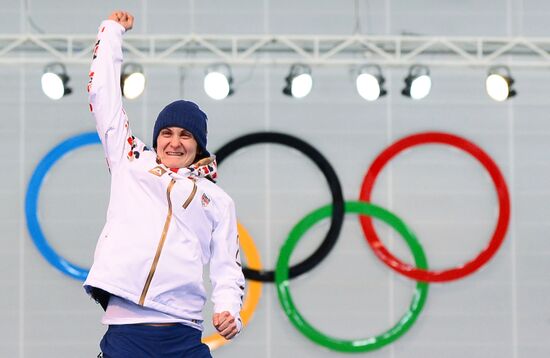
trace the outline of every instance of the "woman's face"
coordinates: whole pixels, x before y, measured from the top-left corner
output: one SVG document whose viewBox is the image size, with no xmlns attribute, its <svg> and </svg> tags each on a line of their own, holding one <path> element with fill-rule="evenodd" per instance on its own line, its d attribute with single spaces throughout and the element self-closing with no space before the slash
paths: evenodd
<svg viewBox="0 0 550 358">
<path fill-rule="evenodd" d="M 198 145 L 192 134 L 188 131 L 182 128 L 176 127 L 168 127 L 162 129 L 159 133 L 157 140 L 157 155 L 163 164 L 170 168 L 181 168 L 186 167 L 192 164 L 197 154 Z"/>
</svg>

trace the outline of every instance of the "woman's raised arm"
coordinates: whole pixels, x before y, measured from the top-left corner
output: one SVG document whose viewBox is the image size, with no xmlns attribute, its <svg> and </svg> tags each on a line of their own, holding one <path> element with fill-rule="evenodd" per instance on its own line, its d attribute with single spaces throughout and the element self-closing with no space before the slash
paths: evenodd
<svg viewBox="0 0 550 358">
<path fill-rule="evenodd" d="M 132 15 L 123 11 L 114 11 L 107 20 L 103 21 L 100 26 L 93 54 L 93 58 L 89 75 L 89 81 L 88 86 L 90 109 L 94 116 L 98 133 L 102 143 L 109 166 L 112 170 L 125 156 L 127 140 L 131 135 L 127 117 L 122 105 L 122 97 L 120 85 L 121 68 L 123 60 L 122 49 L 122 35 L 133 26 L 134 19 Z"/>
</svg>

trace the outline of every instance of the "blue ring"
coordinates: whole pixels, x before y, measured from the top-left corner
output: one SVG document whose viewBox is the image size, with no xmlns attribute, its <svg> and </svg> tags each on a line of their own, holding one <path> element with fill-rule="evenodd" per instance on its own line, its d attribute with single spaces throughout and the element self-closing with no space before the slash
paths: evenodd
<svg viewBox="0 0 550 358">
<path fill-rule="evenodd" d="M 51 150 L 38 164 L 29 182 L 25 202 L 25 211 L 28 231 L 35 245 L 46 260 L 61 272 L 69 276 L 78 280 L 84 281 L 88 274 L 89 270 L 73 264 L 61 257 L 48 243 L 43 233 L 38 219 L 37 210 L 39 194 L 44 178 L 56 162 L 69 152 L 83 146 L 95 144 L 99 144 L 100 140 L 96 132 L 89 132 L 74 136 L 62 142 Z"/>
</svg>

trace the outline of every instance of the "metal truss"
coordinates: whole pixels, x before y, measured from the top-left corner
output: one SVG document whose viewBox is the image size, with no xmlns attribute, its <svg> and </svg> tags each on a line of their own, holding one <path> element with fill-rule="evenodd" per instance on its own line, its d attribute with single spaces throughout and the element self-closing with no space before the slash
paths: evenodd
<svg viewBox="0 0 550 358">
<path fill-rule="evenodd" d="M 413 64 L 422 64 L 434 66 L 489 66 L 495 64 L 505 64 L 515 67 L 550 67 L 550 38 L 470 37 L 380 36 L 353 35 L 347 36 L 305 35 L 136 35 L 125 35 L 123 46 L 126 60 L 143 64 L 160 65 L 202 65 L 223 62 L 233 65 L 270 64 L 285 64 L 300 63 L 327 66 L 357 65 L 367 63 L 375 63 L 385 66 L 405 66 Z M 61 62 L 65 64 L 89 64 L 95 42 L 95 36 L 85 35 L 64 35 L 23 34 L 19 35 L 0 35 L 0 64 L 6 65 L 35 64 L 44 64 L 52 62 Z"/>
</svg>

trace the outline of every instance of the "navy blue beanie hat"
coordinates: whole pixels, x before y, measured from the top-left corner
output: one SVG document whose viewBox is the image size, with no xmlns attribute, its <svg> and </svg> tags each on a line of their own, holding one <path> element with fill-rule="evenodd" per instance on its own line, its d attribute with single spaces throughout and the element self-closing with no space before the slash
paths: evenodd
<svg viewBox="0 0 550 358">
<path fill-rule="evenodd" d="M 207 140 L 207 116 L 198 106 L 198 105 L 190 101 L 178 100 L 167 105 L 159 114 L 155 123 L 153 134 L 153 146 L 156 150 L 157 144 L 157 139 L 160 132 L 163 128 L 170 127 L 178 127 L 183 128 L 190 132 L 197 142 L 201 157 L 210 157 L 210 154 L 206 148 Z"/>
</svg>

